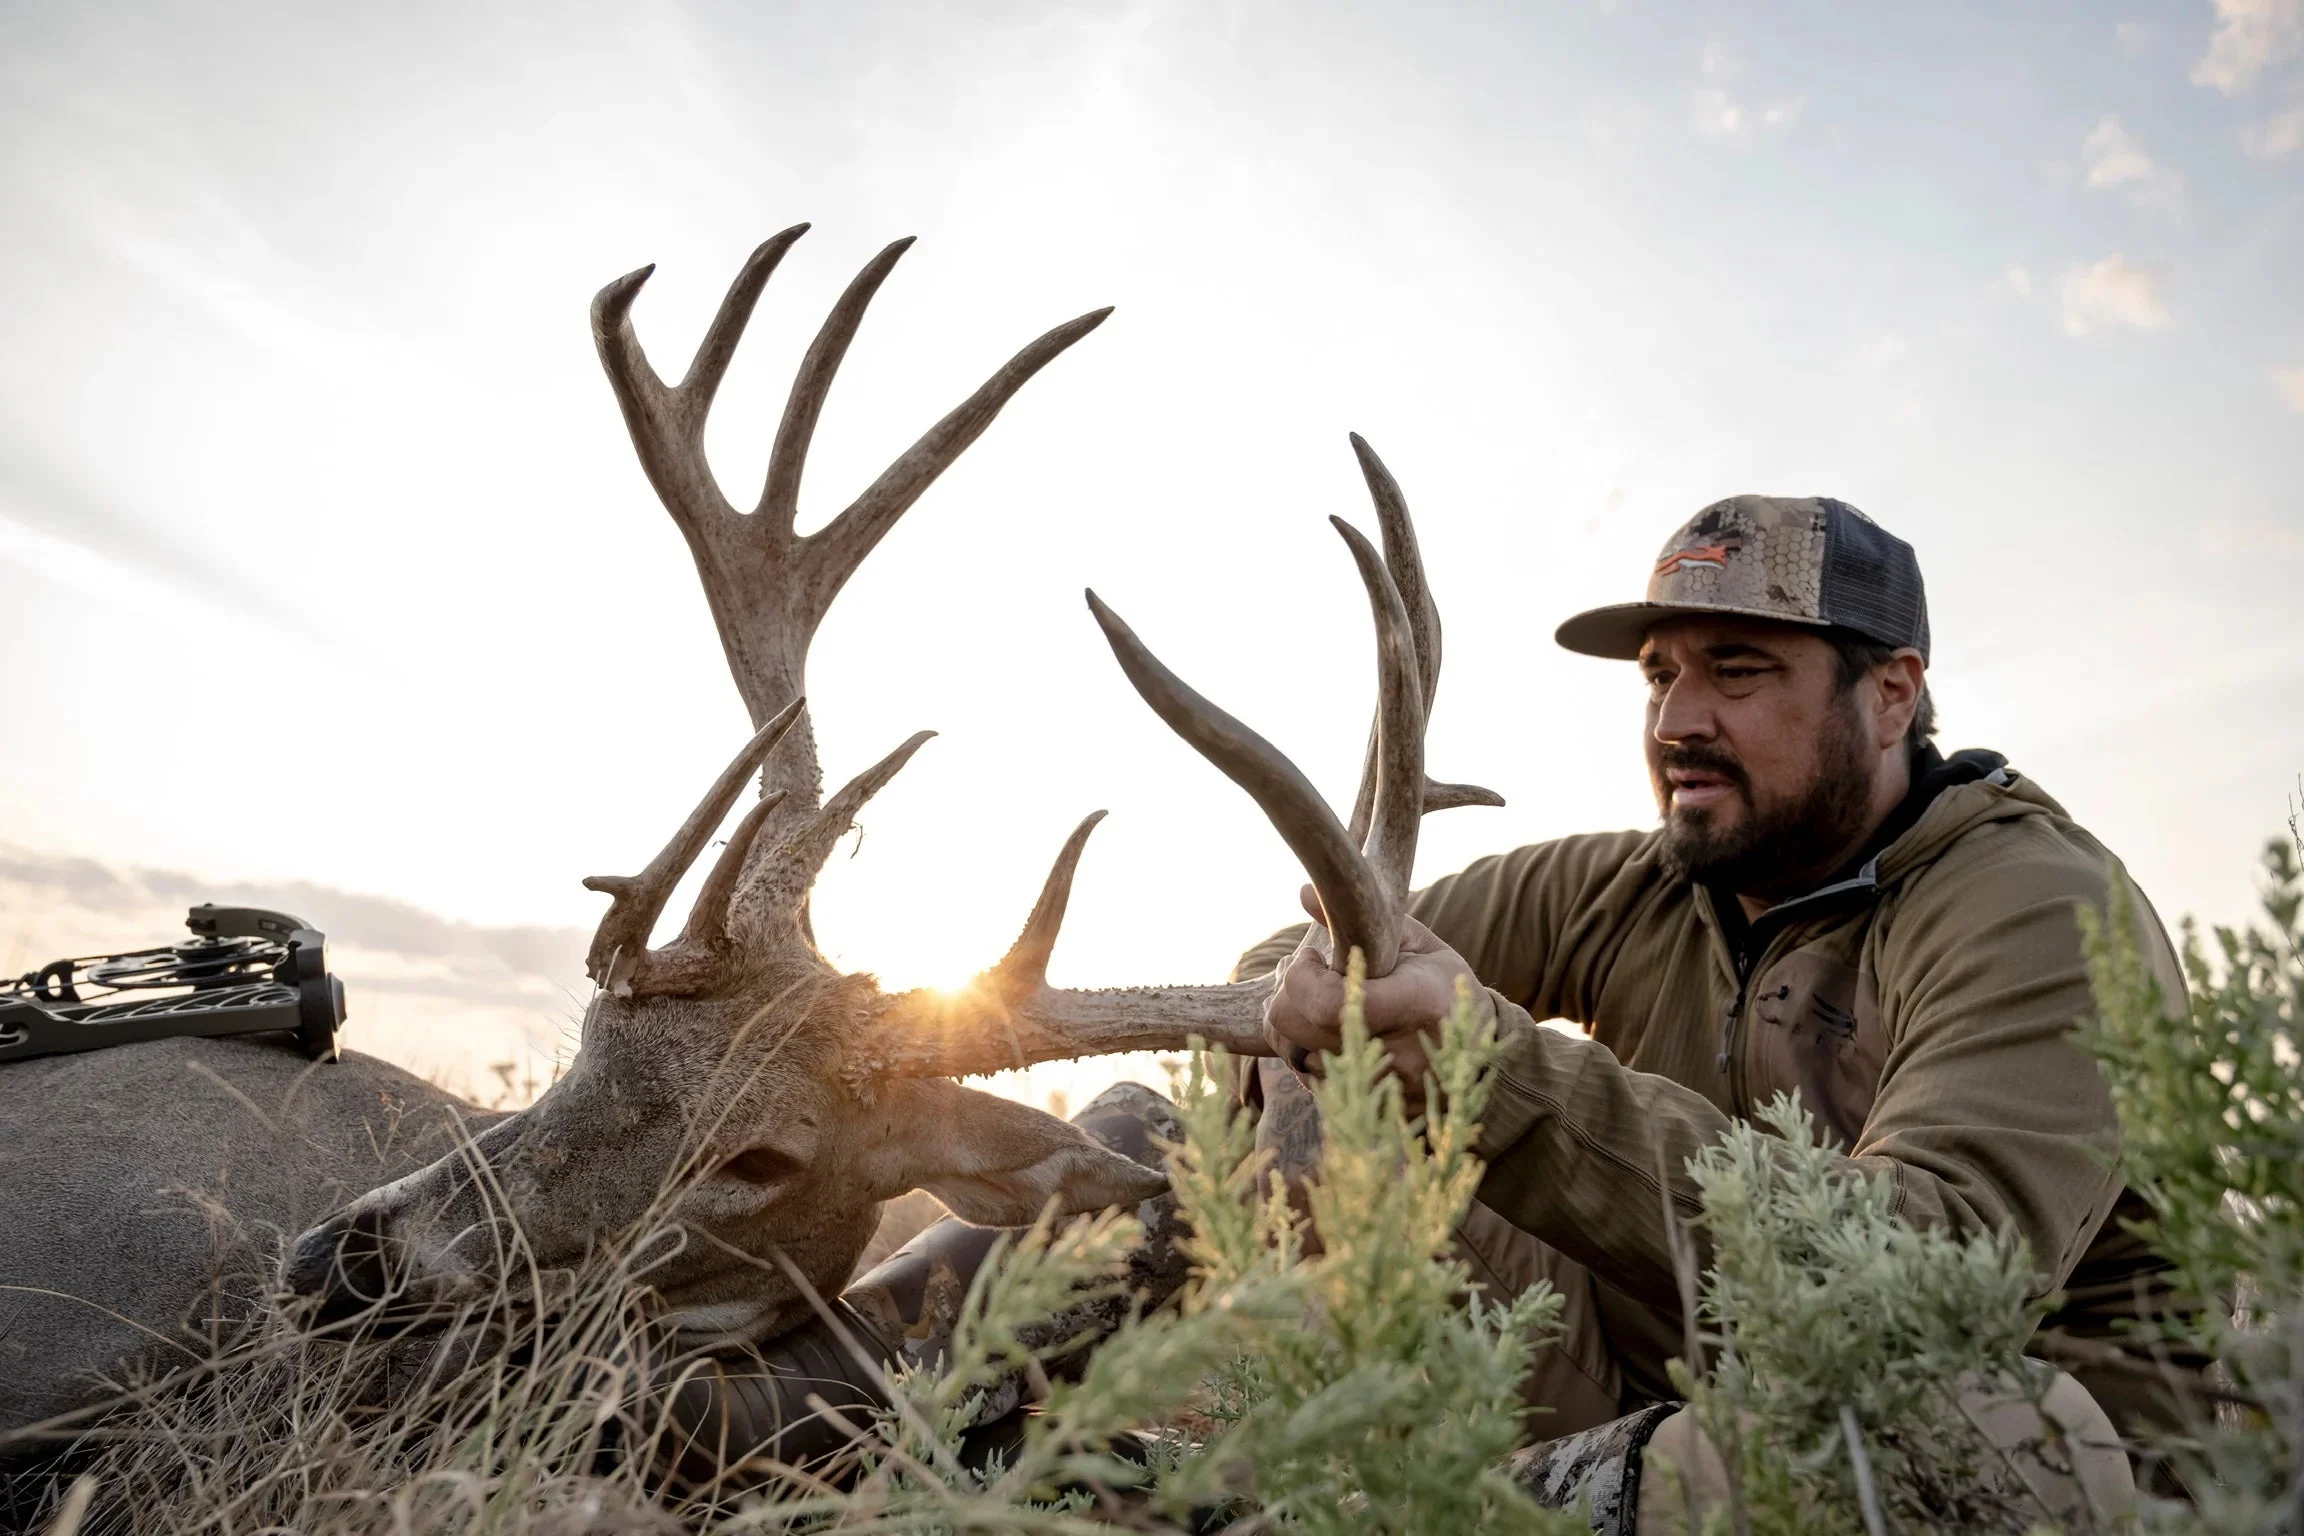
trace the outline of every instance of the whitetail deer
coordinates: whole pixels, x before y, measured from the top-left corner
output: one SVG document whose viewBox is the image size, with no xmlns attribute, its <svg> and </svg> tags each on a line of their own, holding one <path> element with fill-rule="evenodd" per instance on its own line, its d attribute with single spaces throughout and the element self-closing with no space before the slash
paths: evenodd
<svg viewBox="0 0 2304 1536">
<path fill-rule="evenodd" d="M 910 242 L 889 245 L 849 284 L 799 365 L 755 509 L 739 514 L 721 492 L 702 451 L 706 416 L 752 310 L 801 225 L 760 245 L 736 278 L 681 381 L 667 386 L 645 360 L 630 320 L 647 268 L 602 289 L 591 309 L 597 347 L 648 477 L 690 545 L 736 681 L 757 728 L 662 851 L 636 876 L 587 879 L 611 901 L 587 952 L 595 990 L 569 1070 L 527 1110 L 490 1119 L 376 1061 L 354 1055 L 308 1075 L 291 1055 L 244 1043 L 178 1041 L 27 1063 L 0 1071 L 0 1137 L 62 1182 L 0 1183 L 0 1331 L 34 1340 L 33 1290 L 85 1298 L 65 1341 L 1 1370 L 0 1429 L 73 1405 L 73 1373 L 111 1366 L 150 1333 L 173 1335 L 212 1273 L 207 1233 L 188 1228 L 128 1259 L 145 1269 L 125 1284 L 89 1243 L 167 1189 L 213 1189 L 227 1163 L 244 1170 L 224 1201 L 243 1226 L 292 1233 L 329 1191 L 360 1194 L 290 1244 L 286 1284 L 339 1311 L 387 1294 L 425 1302 L 494 1286 L 513 1237 L 538 1269 L 564 1267 L 628 1230 L 675 1179 L 673 1222 L 693 1238 L 648 1275 L 665 1318 L 690 1343 L 770 1338 L 846 1280 L 885 1199 L 926 1187 L 968 1221 L 1004 1225 L 1146 1198 L 1164 1181 L 1053 1117 L 950 1079 L 1049 1059 L 1182 1047 L 1192 1038 L 1263 1056 L 1263 983 L 1077 991 L 1049 987 L 1044 975 L 1093 815 L 1066 842 L 1020 937 L 1005 958 L 961 991 L 885 993 L 867 976 L 840 974 L 813 945 L 807 895 L 823 861 L 864 804 L 928 739 L 918 734 L 825 800 L 802 691 L 810 638 L 839 589 L 898 518 L 1031 376 L 1109 313 L 1076 318 L 1028 345 L 815 535 L 794 531 L 803 463 L 834 375 L 870 300 Z M 1130 679 L 1163 719 L 1256 797 L 1312 876 L 1340 947 L 1359 947 L 1377 974 L 1391 966 L 1421 813 L 1496 797 L 1426 780 L 1421 751 L 1441 638 L 1402 497 L 1371 449 L 1353 439 L 1381 521 L 1385 554 L 1338 521 L 1373 603 L 1379 641 L 1380 701 L 1359 798 L 1347 829 L 1282 753 L 1175 679 L 1093 593 L 1088 600 Z M 755 777 L 760 797 L 733 829 L 677 938 L 648 943 L 674 889 Z M 102 1119 L 123 1137 L 114 1167 L 88 1167 L 76 1114 Z M 292 1133 L 276 1106 L 301 1092 L 330 1124 Z M 379 1136 L 377 1099 L 430 1138 Z M 469 1143 L 378 1185 L 444 1147 L 450 1121 L 475 1129 Z"/>
</svg>

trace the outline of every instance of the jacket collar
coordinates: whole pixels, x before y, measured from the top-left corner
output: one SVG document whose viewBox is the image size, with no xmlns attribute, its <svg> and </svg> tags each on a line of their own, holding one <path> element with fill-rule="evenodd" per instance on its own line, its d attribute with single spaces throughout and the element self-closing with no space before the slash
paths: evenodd
<svg viewBox="0 0 2304 1536">
<path fill-rule="evenodd" d="M 1851 900 L 1873 898 L 1880 888 L 1884 863 L 1893 877 L 1924 862 L 1973 821 L 1981 804 L 1950 818 L 1929 816 L 1949 792 L 1974 783 L 2004 790 L 2017 780 L 2003 754 L 1985 749 L 1964 749 L 1946 757 L 1930 744 L 1913 753 L 1910 790 L 1858 853 L 1817 888 L 1773 905 L 1756 919 L 1747 919 L 1735 893 L 1709 885 L 1702 890 L 1717 929 L 1741 967 L 1783 928 L 1804 915 Z M 1972 797 L 1954 795 L 1955 803 Z"/>
</svg>

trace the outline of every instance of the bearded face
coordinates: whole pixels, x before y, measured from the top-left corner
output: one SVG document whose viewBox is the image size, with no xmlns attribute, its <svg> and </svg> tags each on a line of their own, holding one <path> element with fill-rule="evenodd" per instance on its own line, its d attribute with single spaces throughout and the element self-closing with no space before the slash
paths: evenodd
<svg viewBox="0 0 2304 1536">
<path fill-rule="evenodd" d="M 1647 758 L 1664 828 L 1663 857 L 1688 879 L 1768 901 L 1806 890 L 1852 852 L 1879 813 L 1874 796 L 1882 763 L 1860 687 L 1842 687 L 1832 649 L 1817 637 L 1778 626 L 1728 624 L 1659 626 L 1641 660 L 1651 688 Z"/>
<path fill-rule="evenodd" d="M 1843 707 L 1829 712 L 1805 782 L 1758 789 L 1733 752 L 1719 743 L 1665 744 L 1658 753 L 1657 791 L 1664 824 L 1663 855 L 1673 868 L 1692 881 L 1759 896 L 1782 897 L 1808 873 L 1828 864 L 1864 834 L 1869 819 L 1874 755 L 1859 741 L 1852 699 L 1843 695 Z M 1673 774 L 1690 783 L 1709 776 L 1722 782 L 1724 794 L 1685 805 L 1675 803 Z"/>
</svg>

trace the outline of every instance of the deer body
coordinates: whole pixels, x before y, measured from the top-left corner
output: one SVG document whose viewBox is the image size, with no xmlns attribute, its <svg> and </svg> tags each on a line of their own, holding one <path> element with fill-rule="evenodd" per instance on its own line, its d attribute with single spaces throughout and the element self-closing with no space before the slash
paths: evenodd
<svg viewBox="0 0 2304 1536">
<path fill-rule="evenodd" d="M 382 1063 L 354 1055 L 320 1068 L 258 1044 L 170 1041 L 0 1069 L 0 1146 L 34 1177 L 0 1179 L 0 1285 L 0 1406 L 0 1432 L 101 1397 L 93 1372 L 170 1370 L 188 1358 L 181 1329 L 216 1285 L 219 1240 L 180 1210 L 214 1208 L 234 1236 L 228 1288 L 241 1312 L 273 1276 L 329 1321 L 383 1302 L 450 1309 L 507 1278 L 571 1268 L 599 1246 L 647 1232 L 675 1235 L 646 1273 L 661 1319 L 693 1345 L 772 1338 L 845 1282 L 888 1198 L 926 1188 L 967 1221 L 1001 1226 L 1146 1199 L 1166 1180 L 1058 1119 L 951 1079 L 1042 1060 L 1209 1042 L 1264 1056 L 1261 984 L 1070 991 L 1045 982 L 1075 869 L 1099 811 L 1071 835 L 1010 954 L 958 993 L 890 993 L 830 965 L 813 945 L 806 897 L 825 858 L 864 804 L 929 738 L 922 732 L 826 798 L 802 693 L 809 640 L 836 594 L 896 521 L 1038 370 L 1103 320 L 1103 310 L 1058 326 L 1023 349 L 813 535 L 795 532 L 802 466 L 832 379 L 871 298 L 910 242 L 889 246 L 848 286 L 799 366 L 757 505 L 738 513 L 704 462 L 704 421 L 746 322 L 801 225 L 761 244 L 738 274 L 681 381 L 667 385 L 642 355 L 630 315 L 649 268 L 610 283 L 592 305 L 593 336 L 646 475 L 689 544 L 755 733 L 640 874 L 586 880 L 611 900 L 586 955 L 594 992 L 570 1068 L 526 1111 L 490 1118 Z M 1258 798 L 1314 878 L 1341 953 L 1359 947 L 1377 974 L 1390 965 L 1418 819 L 1425 810 L 1495 797 L 1424 778 L 1422 743 L 1439 631 L 1398 487 L 1355 438 L 1383 528 L 1383 552 L 1341 523 L 1378 620 L 1381 697 L 1359 804 L 1348 831 L 1278 750 L 1176 680 L 1092 593 L 1089 601 L 1127 675 L 1163 718 Z M 651 944 L 673 890 L 753 787 L 678 936 Z M 104 1156 L 90 1158 L 87 1127 L 100 1124 Z"/>
<path fill-rule="evenodd" d="M 247 1319 L 274 1285 L 281 1243 L 365 1191 L 435 1161 L 455 1144 L 458 1124 L 482 1130 L 496 1118 L 389 1064 L 354 1052 L 318 1069 L 291 1048 L 239 1039 L 178 1039 L 12 1063 L 0 1075 L 0 1434 L 109 1398 L 120 1386 L 205 1359 Z"/>
</svg>

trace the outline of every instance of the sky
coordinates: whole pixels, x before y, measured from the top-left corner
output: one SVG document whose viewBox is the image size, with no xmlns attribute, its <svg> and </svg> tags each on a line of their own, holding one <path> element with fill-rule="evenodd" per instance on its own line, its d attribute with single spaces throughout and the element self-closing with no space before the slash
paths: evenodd
<svg viewBox="0 0 2304 1536">
<path fill-rule="evenodd" d="M 834 294 L 889 239 L 917 235 L 849 354 L 807 466 L 802 526 L 823 520 L 1031 336 L 1107 303 L 1116 315 L 1037 378 L 871 558 L 818 633 L 809 690 L 834 783 L 925 726 L 943 733 L 869 809 L 817 888 L 816 929 L 834 959 L 898 985 L 960 981 L 1006 948 L 1065 832 L 1103 806 L 1053 973 L 1060 984 L 1211 980 L 1294 909 L 1294 864 L 1248 800 L 1170 735 L 1125 685 L 1080 600 L 1091 585 L 1180 673 L 1284 747 L 1337 802 L 1349 802 L 1375 682 L 1365 602 L 1327 515 L 1371 523 L 1345 433 L 1369 437 L 1413 505 L 1449 642 L 1429 755 L 1436 775 L 1494 786 L 1510 804 L 1432 818 L 1419 876 L 1533 839 L 1652 822 L 1634 669 L 1557 651 L 1550 630 L 1577 608 L 1637 596 L 1658 545 L 1700 505 L 1737 492 L 1843 497 L 1916 545 L 1929 586 L 1944 745 L 1999 748 L 2120 854 L 2164 913 L 2240 919 L 2304 758 L 2304 0 L 1937 5 L 1073 3 L 1069 4 L 8 4 L 0 28 L 0 841 L 24 868 L 141 870 L 139 890 L 335 891 L 342 913 L 423 912 L 455 932 L 581 933 L 601 908 L 578 879 L 644 863 L 748 731 L 683 544 L 641 477 L 588 339 L 586 304 L 608 279 L 655 261 L 635 322 L 662 369 L 677 371 L 746 251 L 779 228 L 814 223 L 775 276 L 713 415 L 707 447 L 732 500 L 750 505 L 791 370 Z M 7 915 L 18 950 L 84 939 L 60 904 L 110 887 L 56 876 Z"/>
</svg>

